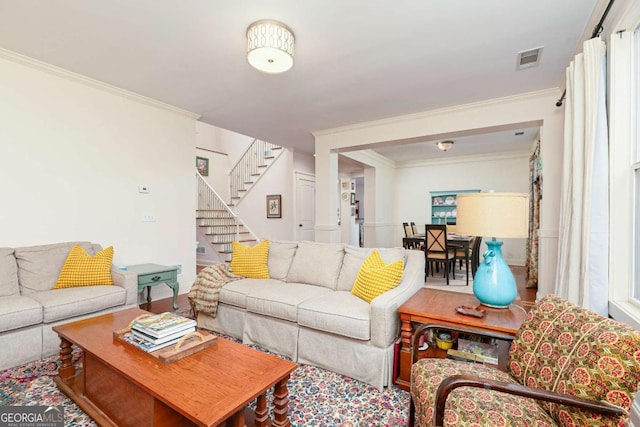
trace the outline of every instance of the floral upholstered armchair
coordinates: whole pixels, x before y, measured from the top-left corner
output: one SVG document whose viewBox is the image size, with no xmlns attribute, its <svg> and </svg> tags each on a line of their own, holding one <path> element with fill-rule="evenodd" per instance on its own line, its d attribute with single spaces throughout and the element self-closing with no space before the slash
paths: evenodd
<svg viewBox="0 0 640 427">
<path fill-rule="evenodd" d="M 442 359 L 422 359 L 412 364 L 411 379 L 411 424 L 415 421 L 421 426 L 483 427 L 488 426 L 627 426 L 632 402 L 640 384 L 640 334 L 629 326 L 591 312 L 553 295 L 541 299 L 532 309 L 511 343 L 506 373 L 480 364 Z M 414 345 L 421 332 L 419 328 L 414 336 Z"/>
</svg>

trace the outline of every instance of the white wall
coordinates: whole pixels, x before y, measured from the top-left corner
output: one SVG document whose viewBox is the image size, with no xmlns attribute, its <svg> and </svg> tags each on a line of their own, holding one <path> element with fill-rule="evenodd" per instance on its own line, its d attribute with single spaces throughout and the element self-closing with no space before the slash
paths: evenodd
<svg viewBox="0 0 640 427">
<path fill-rule="evenodd" d="M 400 243 L 404 233 L 401 227 L 401 222 L 415 222 L 421 232 L 424 232 L 424 225 L 432 222 L 430 196 L 430 191 L 479 189 L 483 191 L 493 190 L 497 192 L 529 192 L 529 155 L 525 153 L 494 156 L 471 156 L 450 161 L 425 162 L 408 166 L 399 166 L 396 172 L 395 218 L 398 218 L 396 239 Z M 524 265 L 526 260 L 526 239 L 503 239 L 504 244 L 502 250 L 506 261 L 511 265 Z"/>
<path fill-rule="evenodd" d="M 120 265 L 144 263 L 181 264 L 183 273 L 179 278 L 182 293 L 187 291 L 195 277 L 195 239 L 194 220 L 195 204 L 194 155 L 196 115 L 176 109 L 0 49 L 0 192 L 3 202 L 0 211 L 0 232 L 3 246 L 11 247 L 83 240 L 114 246 L 114 263 Z M 168 287 L 153 287 L 153 298 L 172 295 Z M 144 213 L 155 214 L 156 222 L 141 222 Z M 140 194 L 137 187 L 143 183 L 150 189 L 148 194 Z"/>
<path fill-rule="evenodd" d="M 220 142 L 224 133 L 231 132 L 202 122 L 196 122 L 196 149 L 195 156 L 202 157 L 209 159 L 209 175 L 205 179 L 224 201 L 229 202 L 230 194 L 230 188 L 228 175 L 231 167 L 229 155 L 224 152 Z M 251 142 L 246 136 L 247 144 Z"/>
</svg>

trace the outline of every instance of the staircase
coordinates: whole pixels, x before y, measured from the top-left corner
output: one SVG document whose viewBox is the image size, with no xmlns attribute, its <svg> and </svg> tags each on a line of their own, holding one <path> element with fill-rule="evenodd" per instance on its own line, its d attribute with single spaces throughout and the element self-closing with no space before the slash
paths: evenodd
<svg viewBox="0 0 640 427">
<path fill-rule="evenodd" d="M 234 240 L 248 244 L 254 244 L 258 239 L 219 196 L 200 174 L 196 172 L 198 185 L 198 207 L 196 213 L 196 224 L 199 230 L 198 235 L 204 235 L 206 240 L 217 253 L 219 259 L 226 262 L 230 261 L 232 250 L 232 243 Z M 199 244 L 203 243 L 199 238 Z"/>
<path fill-rule="evenodd" d="M 198 205 L 196 215 L 196 220 L 199 231 L 198 236 L 204 236 L 207 242 L 217 253 L 219 260 L 229 262 L 232 254 L 232 242 L 236 241 L 251 245 L 260 240 L 239 217 L 231 208 L 238 205 L 251 188 L 266 171 L 273 162 L 282 152 L 282 148 L 267 142 L 255 139 L 249 146 L 241 158 L 232 169 L 229 175 L 231 201 L 227 204 L 197 171 L 198 193 Z M 199 244 L 203 244 L 200 237 Z"/>
<path fill-rule="evenodd" d="M 250 189 L 257 181 L 274 161 L 282 152 L 282 147 L 276 145 L 262 140 L 254 139 L 247 149 L 232 169 L 229 175 L 230 183 L 230 192 L 231 202 L 228 206 L 237 206 Z"/>
</svg>

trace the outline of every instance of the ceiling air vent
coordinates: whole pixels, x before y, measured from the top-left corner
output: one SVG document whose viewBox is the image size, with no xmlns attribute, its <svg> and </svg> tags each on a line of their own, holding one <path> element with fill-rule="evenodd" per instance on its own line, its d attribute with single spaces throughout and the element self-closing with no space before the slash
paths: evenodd
<svg viewBox="0 0 640 427">
<path fill-rule="evenodd" d="M 539 46 L 539 48 L 532 49 L 525 51 L 518 52 L 517 59 L 517 70 L 520 70 L 538 66 L 543 48 Z"/>
</svg>

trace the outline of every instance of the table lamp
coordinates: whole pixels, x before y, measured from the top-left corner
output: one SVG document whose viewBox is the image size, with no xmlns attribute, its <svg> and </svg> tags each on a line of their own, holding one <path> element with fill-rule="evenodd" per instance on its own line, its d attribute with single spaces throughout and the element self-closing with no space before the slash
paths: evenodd
<svg viewBox="0 0 640 427">
<path fill-rule="evenodd" d="M 481 304 L 491 307 L 500 308 L 506 308 L 517 296 L 517 288 L 514 276 L 503 257 L 501 247 L 503 243 L 495 238 L 527 238 L 529 227 L 529 199 L 526 193 L 499 193 L 489 192 L 481 193 L 458 194 L 457 199 L 457 216 L 456 233 L 473 236 L 492 237 L 485 241 L 489 249 L 483 254 L 484 260 L 478 267 L 473 280 L 473 290 L 474 294 Z"/>
</svg>

